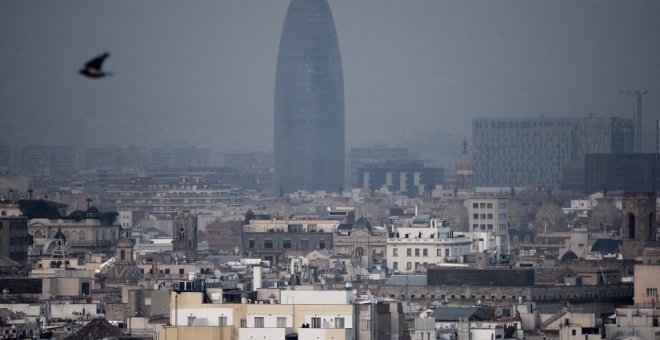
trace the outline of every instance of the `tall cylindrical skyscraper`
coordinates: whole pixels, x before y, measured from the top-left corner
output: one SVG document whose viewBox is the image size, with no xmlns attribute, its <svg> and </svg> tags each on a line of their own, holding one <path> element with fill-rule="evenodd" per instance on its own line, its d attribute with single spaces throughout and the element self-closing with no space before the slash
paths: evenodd
<svg viewBox="0 0 660 340">
<path fill-rule="evenodd" d="M 331 10 L 326 0 L 291 0 L 288 8 L 280 41 L 277 65 L 275 91 L 274 120 L 274 161 L 275 189 L 279 194 L 302 189 L 309 191 L 323 190 L 334 192 L 342 189 L 344 179 L 345 145 L 343 77 L 339 45 Z"/>
</svg>

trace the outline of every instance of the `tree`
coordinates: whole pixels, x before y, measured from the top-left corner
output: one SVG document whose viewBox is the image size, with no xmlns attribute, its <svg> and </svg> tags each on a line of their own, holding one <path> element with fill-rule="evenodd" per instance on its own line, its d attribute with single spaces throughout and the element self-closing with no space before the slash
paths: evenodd
<svg viewBox="0 0 660 340">
<path fill-rule="evenodd" d="M 34 218 L 40 218 L 57 219 L 61 218 L 59 211 L 56 207 L 43 200 L 20 200 L 17 202 L 23 215 L 31 219 Z"/>
</svg>

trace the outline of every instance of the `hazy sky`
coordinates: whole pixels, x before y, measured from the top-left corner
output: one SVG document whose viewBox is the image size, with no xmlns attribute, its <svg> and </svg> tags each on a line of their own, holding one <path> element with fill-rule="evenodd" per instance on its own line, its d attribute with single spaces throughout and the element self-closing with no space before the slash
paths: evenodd
<svg viewBox="0 0 660 340">
<path fill-rule="evenodd" d="M 133 1 L 56 1 L 2 0 L 0 4 L 0 142 L 17 144 L 70 143 L 155 145 L 167 140 L 173 145 L 194 144 L 220 150 L 272 150 L 273 93 L 277 50 L 288 0 Z M 381 143 L 392 145 L 417 133 L 431 134 L 440 132 L 460 137 L 469 133 L 473 116 L 570 116 L 596 112 L 601 115 L 632 115 L 634 98 L 619 94 L 619 90 L 646 89 L 651 93 L 644 98 L 647 118 L 660 114 L 660 1 L 575 1 L 329 0 L 337 28 L 344 70 L 347 146 Z M 84 79 L 76 72 L 86 60 L 106 50 L 112 53 L 105 66 L 116 76 L 99 80 Z"/>
</svg>

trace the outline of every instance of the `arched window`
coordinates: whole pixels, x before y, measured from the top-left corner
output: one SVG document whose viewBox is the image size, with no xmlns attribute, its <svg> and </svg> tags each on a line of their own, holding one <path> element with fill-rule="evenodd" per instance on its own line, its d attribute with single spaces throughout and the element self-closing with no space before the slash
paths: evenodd
<svg viewBox="0 0 660 340">
<path fill-rule="evenodd" d="M 85 233 L 84 231 L 80 231 L 79 234 L 79 240 L 84 241 L 86 236 L 85 237 Z"/>
<path fill-rule="evenodd" d="M 121 261 L 125 261 L 125 250 L 122 249 L 120 252 L 120 259 Z"/>
<path fill-rule="evenodd" d="M 648 236 L 648 240 L 655 241 L 653 233 L 656 229 L 655 224 L 655 212 L 652 212 L 650 213 L 649 214 Z"/>
<path fill-rule="evenodd" d="M 635 239 L 635 218 L 634 214 L 630 213 L 628 215 L 628 238 L 631 239 Z"/>
<path fill-rule="evenodd" d="M 179 241 L 182 242 L 184 241 L 185 237 L 185 233 L 184 228 L 180 228 L 179 231 Z"/>
</svg>

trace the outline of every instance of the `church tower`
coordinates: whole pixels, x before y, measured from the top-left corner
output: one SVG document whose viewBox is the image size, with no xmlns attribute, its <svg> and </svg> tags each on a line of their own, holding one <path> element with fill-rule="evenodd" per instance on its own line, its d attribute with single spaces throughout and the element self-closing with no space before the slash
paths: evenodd
<svg viewBox="0 0 660 340">
<path fill-rule="evenodd" d="M 467 151 L 467 142 L 464 138 L 463 145 L 463 151 L 459 157 L 456 163 L 456 181 L 455 192 L 457 198 L 467 198 L 473 193 L 474 189 L 473 184 L 473 180 L 474 172 L 473 163 Z"/>
<path fill-rule="evenodd" d="M 197 220 L 197 216 L 186 210 L 175 215 L 173 219 L 173 250 L 180 258 L 184 256 L 188 262 L 194 262 L 197 257 L 197 233 L 198 229 Z"/>
<path fill-rule="evenodd" d="M 623 238 L 622 254 L 624 259 L 635 259 L 642 255 L 645 243 L 656 240 L 656 228 L 655 224 L 656 210 L 656 196 L 655 192 L 624 192 L 622 203 L 622 240 Z"/>
<path fill-rule="evenodd" d="M 120 237 L 116 244 L 115 251 L 115 260 L 120 264 L 134 264 L 133 249 L 134 244 L 131 238 L 131 234 L 129 230 L 121 230 L 120 233 Z"/>
</svg>

